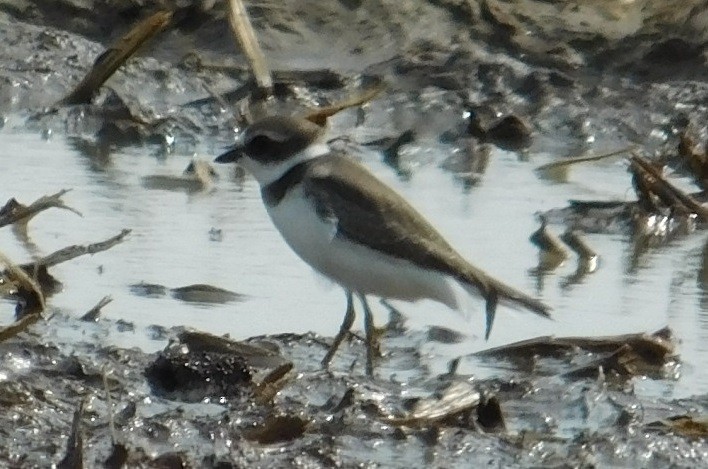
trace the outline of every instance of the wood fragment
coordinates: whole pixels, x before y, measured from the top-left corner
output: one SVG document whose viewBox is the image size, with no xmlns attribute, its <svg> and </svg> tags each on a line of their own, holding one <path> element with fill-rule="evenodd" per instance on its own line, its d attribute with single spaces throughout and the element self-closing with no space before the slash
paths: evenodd
<svg viewBox="0 0 708 469">
<path fill-rule="evenodd" d="M 327 118 L 345 109 L 365 104 L 375 98 L 378 94 L 384 90 L 385 86 L 383 82 L 378 82 L 377 84 L 367 89 L 358 94 L 356 94 L 345 100 L 327 107 L 313 110 L 304 116 L 304 118 L 322 127 L 326 126 Z"/>
<path fill-rule="evenodd" d="M 402 417 L 388 417 L 383 420 L 391 425 L 411 427 L 425 427 L 472 410 L 481 402 L 481 394 L 473 388 L 471 384 L 463 382 L 455 382 L 443 391 L 442 395 L 429 398 L 419 401 L 411 412 Z"/>
<path fill-rule="evenodd" d="M 276 368 L 267 374 L 254 388 L 253 393 L 255 402 L 261 405 L 265 405 L 272 402 L 272 401 L 277 394 L 285 385 L 289 381 L 285 378 L 293 368 L 293 364 L 289 362 Z"/>
<path fill-rule="evenodd" d="M 23 315 L 38 315 L 46 309 L 45 296 L 35 279 L 31 278 L 24 269 L 16 265 L 8 258 L 4 254 L 0 253 L 0 263 L 5 265 L 4 277 L 11 281 L 16 285 L 17 291 L 15 295 L 21 298 L 24 302 Z"/>
<path fill-rule="evenodd" d="M 598 378 L 606 375 L 611 372 L 616 376 L 624 377 L 635 376 L 640 374 L 637 366 L 638 356 L 634 349 L 628 344 L 623 344 L 615 351 L 600 357 L 590 363 L 563 374 L 564 377 L 573 378 Z"/>
<path fill-rule="evenodd" d="M 632 163 L 640 168 L 651 176 L 656 181 L 656 185 L 652 187 L 653 191 L 670 207 L 672 207 L 671 202 L 675 200 L 679 201 L 687 210 L 697 215 L 701 221 L 708 221 L 708 210 L 699 203 L 692 197 L 679 189 L 665 179 L 661 173 L 650 163 L 645 159 L 637 155 L 633 155 L 631 159 Z"/>
<path fill-rule="evenodd" d="M 94 322 L 98 320 L 102 308 L 113 301 L 112 296 L 104 296 L 97 304 L 81 317 L 82 321 L 90 322 Z"/>
<path fill-rule="evenodd" d="M 631 152 L 636 149 L 635 144 L 627 147 L 598 155 L 570 157 L 540 166 L 536 168 L 536 171 L 546 171 L 558 168 L 574 165 L 580 163 L 597 161 Z"/>
<path fill-rule="evenodd" d="M 41 212 L 50 208 L 57 208 L 70 211 L 82 217 L 80 212 L 66 205 L 61 197 L 71 190 L 64 189 L 54 194 L 42 196 L 27 207 L 13 198 L 8 201 L 0 210 L 0 227 L 21 222 L 26 223 L 36 215 Z"/>
<path fill-rule="evenodd" d="M 539 337 L 481 351 L 474 354 L 481 357 L 514 358 L 527 358 L 535 356 L 550 357 L 562 356 L 578 348 L 593 353 L 615 353 L 624 345 L 628 345 L 646 363 L 651 366 L 662 366 L 675 356 L 675 347 L 671 336 L 671 332 L 668 328 L 664 328 L 651 334 L 642 333 L 590 338 L 592 337 L 570 337 L 558 338 L 550 336 Z"/>
<path fill-rule="evenodd" d="M 249 62 L 258 86 L 264 97 L 270 96 L 272 92 L 273 82 L 264 54 L 258 42 L 256 35 L 245 7 L 241 0 L 229 0 L 229 22 L 234 33 L 245 55 Z"/>
<path fill-rule="evenodd" d="M 121 66 L 142 46 L 169 25 L 172 19 L 173 13 L 169 11 L 158 11 L 135 25 L 131 30 L 105 51 L 96 59 L 92 68 L 84 78 L 59 104 L 64 105 L 89 104 L 99 89 L 115 72 Z"/>
<path fill-rule="evenodd" d="M 74 245 L 59 250 L 34 262 L 33 264 L 50 267 L 86 254 L 93 254 L 107 250 L 122 242 L 133 230 L 127 229 L 123 229 L 119 234 L 104 241 L 87 245 Z"/>
<path fill-rule="evenodd" d="M 671 432 L 677 435 L 693 439 L 704 439 L 708 438 L 708 417 L 704 416 L 679 415 L 670 417 L 666 419 L 648 423 L 644 426 L 648 430 L 658 431 L 667 433 Z"/>
<path fill-rule="evenodd" d="M 684 130 L 679 136 L 679 142 L 677 150 L 679 156 L 687 165 L 691 171 L 698 185 L 705 189 L 708 187 L 708 145 L 702 152 L 697 141 L 693 138 L 688 130 Z"/>
<path fill-rule="evenodd" d="M 72 424 L 71 432 L 68 439 L 66 453 L 64 457 L 57 466 L 58 469 L 81 469 L 84 467 L 83 460 L 83 437 L 81 429 L 81 420 L 83 416 L 84 408 L 84 401 L 82 398 L 74 414 Z"/>
<path fill-rule="evenodd" d="M 13 323 L 9 325 L 0 328 L 0 342 L 3 342 L 25 331 L 32 325 L 38 321 L 42 316 L 38 313 L 25 315 Z"/>
</svg>

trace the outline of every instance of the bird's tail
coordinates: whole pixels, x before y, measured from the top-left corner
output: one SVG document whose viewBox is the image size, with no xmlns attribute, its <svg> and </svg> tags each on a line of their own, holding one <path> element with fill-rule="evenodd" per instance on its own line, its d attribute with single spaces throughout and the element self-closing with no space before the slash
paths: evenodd
<svg viewBox="0 0 708 469">
<path fill-rule="evenodd" d="M 551 308 L 539 300 L 528 295 L 487 275 L 479 269 L 469 266 L 465 274 L 460 279 L 463 283 L 482 295 L 486 303 L 486 320 L 485 341 L 489 338 L 495 317 L 497 304 L 501 302 L 508 304 L 514 307 L 522 307 L 543 317 L 550 318 L 550 312 Z"/>
</svg>

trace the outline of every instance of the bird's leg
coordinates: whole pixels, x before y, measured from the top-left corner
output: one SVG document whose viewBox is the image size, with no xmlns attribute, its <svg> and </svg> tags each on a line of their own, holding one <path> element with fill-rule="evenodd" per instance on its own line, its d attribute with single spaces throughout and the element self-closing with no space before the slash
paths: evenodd
<svg viewBox="0 0 708 469">
<path fill-rule="evenodd" d="M 321 363 L 322 363 L 323 368 L 327 368 L 345 336 L 348 334 L 352 327 L 355 318 L 355 314 L 353 302 L 353 296 L 352 291 L 346 290 L 347 306 L 345 316 L 339 331 L 335 337 L 333 342 Z"/>
<path fill-rule="evenodd" d="M 367 376 L 373 376 L 374 364 L 373 366 L 374 356 L 378 350 L 375 327 L 374 328 L 373 316 L 368 304 L 364 295 L 358 293 L 358 296 L 362 304 L 364 311 L 364 318 L 366 350 L 366 372 Z"/>
</svg>

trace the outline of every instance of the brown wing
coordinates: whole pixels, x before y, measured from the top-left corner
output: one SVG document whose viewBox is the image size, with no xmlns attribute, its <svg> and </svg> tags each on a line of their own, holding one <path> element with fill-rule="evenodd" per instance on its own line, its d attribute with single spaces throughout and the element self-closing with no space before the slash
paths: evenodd
<svg viewBox="0 0 708 469">
<path fill-rule="evenodd" d="M 422 267 L 434 269 L 450 275 L 476 288 L 485 299 L 487 319 L 486 338 L 490 333 L 498 300 L 503 300 L 523 306 L 547 318 L 550 307 L 518 290 L 490 277 L 464 260 L 423 216 L 394 191 L 376 178 L 362 166 L 342 156 L 329 155 L 312 161 L 309 165 L 303 180 L 304 193 L 313 200 L 321 216 L 335 221 L 337 229 L 336 235 L 369 246 L 375 250 L 407 260 Z"/>
<path fill-rule="evenodd" d="M 433 269 L 455 276 L 467 269 L 468 264 L 426 220 L 423 216 L 394 191 L 376 178 L 362 166 L 344 156 L 331 155 L 314 160 L 309 166 L 303 182 L 305 194 L 313 200 L 321 216 L 330 218 L 336 221 L 337 230 L 336 235 L 369 246 L 375 250 L 407 260 L 421 267 Z"/>
</svg>

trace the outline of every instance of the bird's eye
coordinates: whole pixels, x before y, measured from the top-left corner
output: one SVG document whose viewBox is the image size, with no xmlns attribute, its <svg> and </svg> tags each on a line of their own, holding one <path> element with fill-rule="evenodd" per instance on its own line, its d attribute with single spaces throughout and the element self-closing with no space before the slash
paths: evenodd
<svg viewBox="0 0 708 469">
<path fill-rule="evenodd" d="M 252 157 L 256 157 L 263 156 L 269 154 L 272 150 L 273 140 L 268 137 L 264 135 L 256 135 L 247 142 L 245 149 L 246 154 Z"/>
</svg>

